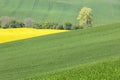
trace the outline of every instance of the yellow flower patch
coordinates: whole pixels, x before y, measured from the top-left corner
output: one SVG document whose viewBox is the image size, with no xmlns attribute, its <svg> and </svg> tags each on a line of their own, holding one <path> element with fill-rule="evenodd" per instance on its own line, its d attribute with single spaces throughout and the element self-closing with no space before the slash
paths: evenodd
<svg viewBox="0 0 120 80">
<path fill-rule="evenodd" d="M 17 28 L 15 29 L 0 29 L 0 43 L 3 43 L 13 41 L 24 39 L 30 38 L 34 37 L 47 35 L 52 34 L 63 32 L 66 32 L 68 30 L 58 30 L 44 29 L 40 29 L 26 28 Z"/>
</svg>

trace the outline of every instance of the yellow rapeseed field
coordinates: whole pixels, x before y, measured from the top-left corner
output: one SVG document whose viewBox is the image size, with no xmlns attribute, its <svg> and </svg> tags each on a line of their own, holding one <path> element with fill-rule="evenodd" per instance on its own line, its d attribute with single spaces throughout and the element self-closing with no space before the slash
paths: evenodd
<svg viewBox="0 0 120 80">
<path fill-rule="evenodd" d="M 17 40 L 25 39 L 33 37 L 41 36 L 51 34 L 63 32 L 66 32 L 68 30 L 58 30 L 44 29 L 40 29 L 26 28 L 19 28 L 13 29 L 14 28 L 10 29 L 0 29 L 0 43 L 3 43 Z"/>
</svg>

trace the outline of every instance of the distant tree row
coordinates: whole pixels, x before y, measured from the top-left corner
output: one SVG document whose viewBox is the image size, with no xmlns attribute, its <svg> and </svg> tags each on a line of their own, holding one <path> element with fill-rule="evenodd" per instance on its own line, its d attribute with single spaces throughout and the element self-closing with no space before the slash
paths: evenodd
<svg viewBox="0 0 120 80">
<path fill-rule="evenodd" d="M 36 22 L 30 18 L 28 18 L 24 19 L 23 23 L 22 21 L 18 21 L 17 19 L 10 17 L 1 17 L 0 20 L 0 28 L 5 28 L 3 29 L 10 28 L 22 28 L 26 27 L 30 28 L 43 29 L 54 29 L 69 30 L 73 30 L 80 29 L 84 28 L 78 25 L 73 25 L 73 24 L 69 22 L 63 23 L 65 24 L 60 24 L 56 22 Z"/>
<path fill-rule="evenodd" d="M 80 11 L 79 16 L 78 14 L 77 20 L 79 20 L 79 24 L 77 25 L 73 25 L 73 24 L 69 22 L 63 23 L 65 24 L 60 24 L 56 22 L 37 22 L 30 18 L 27 18 L 22 21 L 18 21 L 18 20 L 12 17 L 6 17 L 8 16 L 2 17 L 0 19 L 0 28 L 20 28 L 27 27 L 39 29 L 56 29 L 67 30 L 71 30 L 82 29 L 86 26 L 92 26 L 93 22 L 92 8 L 91 10 L 91 8 L 83 7 Z"/>
</svg>

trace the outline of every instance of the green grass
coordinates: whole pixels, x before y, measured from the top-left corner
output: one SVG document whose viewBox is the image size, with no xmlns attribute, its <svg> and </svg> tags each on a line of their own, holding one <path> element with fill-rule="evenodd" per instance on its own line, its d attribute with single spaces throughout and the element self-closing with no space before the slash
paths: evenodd
<svg viewBox="0 0 120 80">
<path fill-rule="evenodd" d="M 120 65 L 120 58 L 111 58 L 111 60 L 108 60 L 100 62 L 96 62 L 92 64 L 83 65 L 83 66 L 76 67 L 69 69 L 63 70 L 59 72 L 53 72 L 45 74 L 31 78 L 25 79 L 26 80 L 119 80 L 120 78 L 120 67 L 119 69 Z"/>
<path fill-rule="evenodd" d="M 78 14 L 80 9 L 85 6 L 93 9 L 94 19 L 94 23 L 97 24 L 106 24 L 108 23 L 120 21 L 120 16 L 119 18 L 120 10 L 120 4 L 119 0 L 109 1 L 111 0 L 98 0 L 100 1 L 92 0 L 61 0 L 57 1 L 59 0 L 0 0 L 0 16 L 11 16 L 16 17 L 22 20 L 23 19 L 27 17 L 30 17 L 36 20 L 45 21 L 53 21 L 63 23 L 67 22 L 78 23 L 76 19 L 76 18 Z"/>
<path fill-rule="evenodd" d="M 29 78 L 36 76 L 40 77 L 38 76 L 45 74 L 49 72 L 57 72 L 55 78 L 60 78 L 58 77 L 60 76 L 56 77 L 56 76 L 61 74 L 59 73 L 57 73 L 63 69 L 65 70 L 69 68 L 75 67 L 79 65 L 80 66 L 84 65 L 91 64 L 97 61 L 98 62 L 103 60 L 106 59 L 106 60 L 110 58 L 111 57 L 120 57 L 120 31 L 120 23 L 114 23 L 116 24 L 105 25 L 97 27 L 86 29 L 73 31 L 57 34 L 47 36 L 39 37 L 13 42 L 2 44 L 0 44 L 0 80 L 13 80 Z M 83 77 L 89 73 L 90 72 L 86 73 L 81 73 L 81 75 L 84 74 Z M 53 80 L 51 78 L 54 77 L 54 73 L 50 79 Z M 88 68 L 86 65 L 86 68 L 90 69 L 93 67 Z M 98 65 L 99 67 L 99 63 L 95 65 L 97 66 Z M 48 79 L 49 77 L 49 73 L 48 76 L 46 75 Z M 108 71 L 110 69 L 106 69 L 107 72 Z M 66 74 L 67 73 L 63 72 L 61 73 Z M 61 75 L 61 76 L 65 77 L 62 74 Z M 69 74 L 65 76 L 70 76 Z M 112 65 L 111 61 L 110 64 L 111 65 Z M 118 73 L 120 73 L 119 70 Z M 113 62 L 114 64 L 114 59 Z"/>
</svg>

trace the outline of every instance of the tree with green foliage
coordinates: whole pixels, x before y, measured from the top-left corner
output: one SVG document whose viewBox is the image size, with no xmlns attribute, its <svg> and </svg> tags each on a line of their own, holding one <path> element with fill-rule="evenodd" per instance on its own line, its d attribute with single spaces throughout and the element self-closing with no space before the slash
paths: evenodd
<svg viewBox="0 0 120 80">
<path fill-rule="evenodd" d="M 25 27 L 25 24 L 23 22 L 19 22 L 16 20 L 11 20 L 9 23 L 9 28 L 21 28 Z"/>
<path fill-rule="evenodd" d="M 72 26 L 72 23 L 68 22 L 64 24 L 63 27 L 65 30 L 71 30 Z"/>
<path fill-rule="evenodd" d="M 72 28 L 72 30 L 83 29 L 83 27 L 77 24 L 78 25 L 73 25 Z"/>
<path fill-rule="evenodd" d="M 77 20 L 81 21 L 80 22 L 80 24 L 78 25 L 83 26 L 92 26 L 93 22 L 93 18 L 92 9 L 91 8 L 83 7 L 80 11 L 79 16 L 78 14 Z"/>
<path fill-rule="evenodd" d="M 60 24 L 55 28 L 58 29 L 63 30 L 64 28 L 62 24 L 60 26 Z"/>
</svg>

